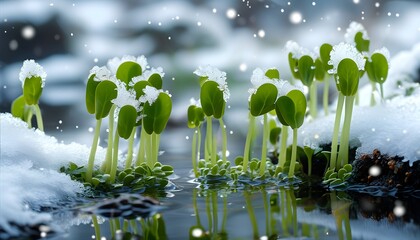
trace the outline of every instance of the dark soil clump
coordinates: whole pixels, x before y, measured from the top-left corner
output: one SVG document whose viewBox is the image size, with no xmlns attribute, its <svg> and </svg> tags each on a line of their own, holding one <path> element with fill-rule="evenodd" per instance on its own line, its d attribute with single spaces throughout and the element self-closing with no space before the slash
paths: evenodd
<svg viewBox="0 0 420 240">
<path fill-rule="evenodd" d="M 383 155 L 379 150 L 375 149 L 372 154 L 365 154 L 360 157 L 360 159 L 356 159 L 353 163 L 353 173 L 348 182 L 352 185 L 362 184 L 366 186 L 376 186 L 384 188 L 390 191 L 398 192 L 415 191 L 418 195 L 420 188 L 420 161 L 415 161 L 411 167 L 408 162 L 403 162 L 404 157 Z M 376 166 L 380 173 L 377 176 L 373 176 L 376 174 L 370 174 L 370 169 Z"/>
</svg>

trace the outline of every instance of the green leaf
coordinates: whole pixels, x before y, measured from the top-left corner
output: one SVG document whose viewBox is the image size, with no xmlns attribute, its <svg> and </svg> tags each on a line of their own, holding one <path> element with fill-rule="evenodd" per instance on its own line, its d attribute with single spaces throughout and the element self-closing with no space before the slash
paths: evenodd
<svg viewBox="0 0 420 240">
<path fill-rule="evenodd" d="M 281 132 L 281 128 L 279 127 L 275 127 L 270 130 L 270 134 L 269 139 L 271 144 L 273 145 L 277 144 Z"/>
<path fill-rule="evenodd" d="M 294 54 L 290 53 L 288 55 L 289 66 L 293 76 L 293 78 L 298 79 L 299 79 L 300 76 L 298 72 L 298 60 L 294 58 L 293 59 L 293 55 Z"/>
<path fill-rule="evenodd" d="M 337 174 L 339 179 L 340 179 L 344 180 L 344 176 L 347 172 L 345 169 L 341 168 L 340 170 L 339 168 L 338 174 Z"/>
<path fill-rule="evenodd" d="M 131 78 L 142 75 L 142 69 L 140 65 L 138 63 L 130 61 L 127 61 L 123 63 L 118 67 L 116 74 L 117 79 L 121 80 L 123 82 L 128 86 L 129 82 L 133 79 Z"/>
<path fill-rule="evenodd" d="M 277 98 L 277 94 L 278 92 L 277 87 L 270 83 L 265 83 L 259 87 L 255 93 L 251 95 L 250 104 L 250 113 L 254 116 L 260 116 L 265 114 L 274 109 L 274 105 Z"/>
<path fill-rule="evenodd" d="M 379 53 L 376 53 L 371 56 L 371 61 L 367 61 L 366 64 L 366 69 L 369 79 L 377 83 L 382 84 L 386 81 L 388 74 L 388 68 L 389 70 L 388 62 L 386 58 L 383 54 Z"/>
<path fill-rule="evenodd" d="M 202 108 L 194 105 L 190 105 L 187 112 L 188 122 L 188 127 L 191 128 L 195 128 L 199 127 L 204 120 L 204 114 Z"/>
<path fill-rule="evenodd" d="M 100 82 L 94 80 L 95 74 L 92 74 L 88 80 L 86 88 L 86 105 L 87 111 L 91 114 L 95 114 L 95 95 L 96 89 L 98 85 Z"/>
<path fill-rule="evenodd" d="M 155 73 L 153 74 L 149 77 L 148 81 L 151 85 L 157 89 L 162 89 L 162 78 L 159 73 Z"/>
<path fill-rule="evenodd" d="M 279 120 L 283 125 L 288 126 L 292 126 L 289 124 L 293 124 L 294 120 L 294 115 L 295 111 L 293 102 L 289 97 L 285 96 L 281 96 L 276 102 L 275 107 L 277 116 Z"/>
<path fill-rule="evenodd" d="M 146 115 L 143 119 L 143 123 L 145 130 L 148 134 L 157 133 L 155 134 L 160 134 L 166 126 L 170 116 L 172 109 L 172 102 L 170 97 L 168 94 L 161 92 L 153 104 L 146 102 L 144 106 L 143 113 Z"/>
<path fill-rule="evenodd" d="M 118 121 L 117 128 L 119 136 L 125 139 L 129 138 L 136 124 L 137 118 L 137 111 L 134 107 L 130 105 L 126 105 L 121 108 L 118 115 Z"/>
<path fill-rule="evenodd" d="M 341 92 L 344 96 L 352 96 L 356 94 L 358 89 L 359 79 L 359 71 L 356 63 L 352 60 L 348 58 L 344 58 L 346 59 L 342 59 L 337 68 L 337 85 L 339 85 L 339 88 Z"/>
<path fill-rule="evenodd" d="M 347 164 L 343 166 L 343 170 L 344 168 L 347 172 L 351 172 L 352 170 L 352 165 L 351 164 Z"/>
<path fill-rule="evenodd" d="M 369 50 L 370 40 L 366 39 L 368 40 L 363 39 L 363 34 L 362 32 L 358 32 L 357 34 L 356 32 L 355 38 L 354 40 L 356 45 L 356 49 L 360 52 L 368 52 Z"/>
<path fill-rule="evenodd" d="M 315 73 L 315 68 L 313 59 L 310 56 L 306 55 L 304 56 L 302 56 L 298 61 L 298 71 L 300 78 L 300 79 L 305 86 L 310 87 L 313 81 Z"/>
<path fill-rule="evenodd" d="M 343 180 L 339 179 L 336 179 L 330 182 L 331 187 L 332 186 L 337 186 L 343 184 Z"/>
<path fill-rule="evenodd" d="M 291 90 L 287 95 L 294 103 L 295 114 L 294 115 L 294 126 L 291 125 L 292 128 L 298 128 L 303 124 L 304 120 L 307 104 L 305 95 L 300 91 L 298 90 Z"/>
<path fill-rule="evenodd" d="M 333 68 L 333 66 L 328 64 L 328 63 L 330 60 L 330 52 L 331 52 L 333 48 L 331 44 L 326 43 L 322 45 L 321 44 L 320 51 L 320 58 L 322 62 L 324 70 L 327 71 Z"/>
<path fill-rule="evenodd" d="M 324 80 L 326 69 L 325 71 L 324 66 L 322 62 L 318 57 L 315 61 L 315 79 L 319 81 L 323 81 Z"/>
<path fill-rule="evenodd" d="M 12 102 L 11 108 L 11 112 L 14 117 L 21 118 L 19 119 L 25 120 L 25 99 L 23 95 L 21 95 Z"/>
<path fill-rule="evenodd" d="M 201 85 L 200 99 L 203 111 L 206 116 L 213 116 L 218 119 L 222 117 L 224 113 L 225 106 L 225 102 L 223 98 L 223 92 L 218 88 L 218 84 L 216 82 L 212 81 L 206 81 Z"/>
<path fill-rule="evenodd" d="M 217 175 L 219 169 L 218 165 L 214 165 L 211 169 L 211 174 L 213 175 Z"/>
<path fill-rule="evenodd" d="M 280 74 L 278 70 L 274 68 L 270 68 L 272 69 L 268 69 L 265 74 L 265 76 L 271 79 L 280 79 Z"/>
<path fill-rule="evenodd" d="M 95 116 L 97 120 L 101 119 L 107 116 L 113 104 L 111 101 L 117 97 L 117 89 L 116 91 L 117 86 L 113 82 L 106 80 L 101 82 L 100 82 L 96 88 L 95 95 Z"/>
<path fill-rule="evenodd" d="M 304 146 L 303 150 L 308 159 L 311 159 L 314 154 L 315 150 L 311 148 L 308 146 Z"/>
<path fill-rule="evenodd" d="M 144 90 L 146 86 L 151 86 L 150 82 L 146 81 L 140 81 L 136 83 L 133 87 L 136 93 L 136 99 L 138 99 L 145 94 L 143 91 Z"/>
<path fill-rule="evenodd" d="M 42 85 L 42 81 L 41 77 L 37 76 L 33 76 L 29 78 L 26 78 L 24 83 L 23 90 L 23 95 L 25 99 L 27 105 L 33 105 L 38 104 L 43 88 L 41 87 Z"/>
</svg>

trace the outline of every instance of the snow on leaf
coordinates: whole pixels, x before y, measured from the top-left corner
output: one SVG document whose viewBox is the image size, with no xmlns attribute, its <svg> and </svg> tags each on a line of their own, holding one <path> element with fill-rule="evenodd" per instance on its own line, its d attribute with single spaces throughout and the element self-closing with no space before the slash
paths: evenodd
<svg viewBox="0 0 420 240">
<path fill-rule="evenodd" d="M 327 72 L 331 74 L 335 74 L 337 73 L 337 69 L 339 64 L 343 59 L 348 58 L 354 61 L 356 64 L 359 70 L 364 70 L 365 62 L 366 61 L 362 54 L 352 45 L 350 44 L 341 42 L 337 45 L 335 45 L 330 53 L 330 60 L 328 64 L 333 66 L 334 67 Z"/>
<path fill-rule="evenodd" d="M 361 32 L 362 34 L 363 39 L 368 40 L 369 40 L 369 38 L 367 32 L 363 26 L 363 25 L 357 22 L 353 21 L 354 22 L 351 22 L 349 26 L 346 30 L 346 32 L 344 36 L 347 43 L 354 45 L 355 45 L 355 37 L 358 32 Z"/>
<path fill-rule="evenodd" d="M 143 72 L 147 69 L 149 68 L 147 60 L 145 56 L 143 55 L 136 57 L 130 55 L 126 55 L 121 58 L 115 57 L 109 60 L 107 64 L 112 73 L 116 73 L 119 66 L 123 63 L 129 61 L 138 63 L 141 67 Z"/>
<path fill-rule="evenodd" d="M 94 80 L 96 81 L 111 80 L 112 78 L 111 71 L 105 66 L 100 67 L 96 66 L 95 66 L 90 70 L 89 79 L 93 74 L 95 75 Z"/>
<path fill-rule="evenodd" d="M 139 100 L 141 101 L 139 102 L 147 102 L 151 105 L 155 102 L 161 92 L 163 92 L 163 91 L 154 87 L 150 86 L 147 86 L 143 89 L 144 95 L 141 96 Z"/>
<path fill-rule="evenodd" d="M 230 96 L 230 92 L 226 81 L 226 72 L 221 71 L 218 69 L 209 65 L 203 67 L 201 66 L 193 72 L 195 74 L 201 77 L 207 77 L 209 81 L 213 81 L 217 83 L 218 85 L 219 91 L 220 89 L 223 93 L 223 98 L 225 102 L 227 102 Z"/>
<path fill-rule="evenodd" d="M 115 82 L 117 86 L 117 97 L 111 101 L 113 103 L 119 107 L 120 109 L 124 106 L 129 105 L 133 106 L 138 112 L 139 110 L 140 103 L 141 102 L 136 99 L 136 94 L 134 89 L 127 89 L 125 83 L 122 82 L 118 80 Z"/>
<path fill-rule="evenodd" d="M 33 77 L 40 77 L 42 81 L 42 83 L 41 87 L 43 88 L 45 84 L 45 82 L 47 75 L 42 66 L 34 61 L 33 59 L 29 60 L 24 61 L 19 74 L 19 79 L 22 83 L 22 88 L 24 85 L 24 83 L 26 79 Z"/>
</svg>

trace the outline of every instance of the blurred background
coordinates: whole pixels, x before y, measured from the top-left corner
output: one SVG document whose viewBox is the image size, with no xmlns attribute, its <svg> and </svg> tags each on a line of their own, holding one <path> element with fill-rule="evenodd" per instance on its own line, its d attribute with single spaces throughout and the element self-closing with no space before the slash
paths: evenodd
<svg viewBox="0 0 420 240">
<path fill-rule="evenodd" d="M 344 0 L 338 1 L 316 0 L 249 0 L 214 1 L 210 0 L 169 0 L 165 1 L 145 0 L 112 1 L 108 0 L 87 1 L 83 0 L 1 0 L 0 8 L 0 112 L 9 112 L 11 102 L 23 92 L 18 77 L 22 62 L 26 59 L 34 59 L 43 66 L 48 75 L 41 102 L 47 132 L 63 141 L 74 141 L 90 144 L 91 138 L 86 138 L 94 124 L 94 119 L 86 112 L 84 103 L 85 83 L 92 67 L 106 65 L 108 59 L 128 55 L 145 55 L 151 67 L 163 67 L 166 74 L 164 78 L 164 88 L 173 94 L 174 107 L 169 126 L 182 126 L 185 130 L 187 139 L 189 131 L 186 127 L 186 109 L 191 97 L 198 98 L 199 88 L 197 77 L 192 73 L 198 66 L 210 64 L 226 72 L 232 95 L 226 111 L 226 122 L 231 134 L 241 131 L 247 120 L 247 90 L 250 86 L 249 80 L 255 67 L 278 67 L 282 79 L 289 79 L 290 75 L 284 46 L 289 39 L 306 48 L 312 49 L 326 42 L 337 44 L 343 40 L 346 29 L 353 20 L 364 24 L 371 41 L 371 51 L 386 45 L 392 56 L 401 51 L 409 50 L 420 41 L 420 1 L 372 0 Z"/>
</svg>

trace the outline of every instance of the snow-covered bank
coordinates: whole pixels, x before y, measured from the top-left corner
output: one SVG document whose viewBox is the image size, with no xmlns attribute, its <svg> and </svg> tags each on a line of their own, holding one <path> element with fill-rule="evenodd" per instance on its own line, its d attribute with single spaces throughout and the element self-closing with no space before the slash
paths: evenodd
<svg viewBox="0 0 420 240">
<path fill-rule="evenodd" d="M 27 124 L 7 113 L 0 113 L 0 188 L 1 192 L 0 197 L 0 228 L 4 230 L 9 236 L 19 236 L 19 229 L 13 224 L 22 225 L 34 225 L 42 223 L 46 224 L 53 219 L 50 213 L 39 212 L 40 207 L 53 207 L 60 206 L 83 192 L 84 188 L 82 184 L 71 180 L 69 176 L 58 172 L 58 169 L 72 161 L 78 164 L 83 164 L 87 161 L 90 149 L 86 146 L 74 143 L 70 144 L 64 144 L 58 143 L 57 139 L 46 135 L 40 131 L 28 128 Z M 97 159 L 103 159 L 104 153 L 104 149 L 98 149 Z M 0 236 L 1 239 L 6 236 Z"/>
</svg>

